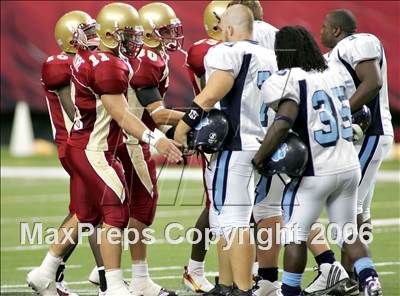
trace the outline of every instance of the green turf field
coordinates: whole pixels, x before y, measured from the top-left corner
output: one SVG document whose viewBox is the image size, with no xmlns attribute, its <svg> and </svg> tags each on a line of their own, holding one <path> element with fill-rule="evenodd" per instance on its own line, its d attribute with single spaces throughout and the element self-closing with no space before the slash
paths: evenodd
<svg viewBox="0 0 400 296">
<path fill-rule="evenodd" d="M 31 295 L 25 284 L 25 276 L 29 269 L 39 264 L 46 252 L 46 246 L 35 248 L 29 247 L 21 247 L 19 242 L 20 222 L 27 222 L 44 221 L 46 226 L 57 226 L 62 220 L 67 211 L 68 189 L 68 180 L 20 179 L 5 179 L 1 178 L 1 295 Z M 374 240 L 372 246 L 372 254 L 382 281 L 385 295 L 400 295 L 400 243 L 400 230 L 398 220 L 400 216 L 399 195 L 399 183 L 389 182 L 379 182 L 376 187 L 372 213 L 373 217 L 380 220 L 385 225 L 375 227 Z M 151 268 L 150 272 L 154 280 L 168 288 L 182 289 L 181 278 L 183 267 L 187 262 L 190 251 L 190 244 L 169 245 L 161 241 L 149 247 L 149 264 Z M 203 195 L 201 183 L 196 181 L 189 181 L 181 188 L 175 206 L 159 206 L 156 221 L 153 227 L 156 232 L 156 239 L 163 239 L 163 230 L 168 223 L 179 222 L 188 227 L 193 226 L 198 214 L 202 210 L 202 206 L 191 206 L 187 204 L 200 204 Z M 87 277 L 94 265 L 94 261 L 87 243 L 77 249 L 68 262 L 69 266 L 66 271 L 66 280 L 71 283 L 70 287 L 85 295 L 92 295 L 96 290 L 86 281 Z M 175 198 L 178 181 L 165 181 L 160 186 L 161 204 L 170 204 Z M 212 278 L 217 270 L 215 247 L 207 255 L 206 268 Z M 304 276 L 304 283 L 309 282 L 316 275 L 311 269 L 314 265 L 314 261 L 309 257 L 308 265 L 309 269 Z M 56 163 L 47 159 L 42 162 L 36 158 L 31 161 L 21 162 L 25 165 L 37 166 L 44 163 L 47 167 Z M 125 251 L 122 262 L 126 279 L 130 276 L 129 270 L 130 266 L 128 252 Z M 2 166 L 9 166 L 12 162 L 8 156 L 2 156 Z M 386 165 L 392 170 L 397 164 L 390 163 Z M 183 233 L 179 231 L 174 231 L 174 235 Z"/>
</svg>

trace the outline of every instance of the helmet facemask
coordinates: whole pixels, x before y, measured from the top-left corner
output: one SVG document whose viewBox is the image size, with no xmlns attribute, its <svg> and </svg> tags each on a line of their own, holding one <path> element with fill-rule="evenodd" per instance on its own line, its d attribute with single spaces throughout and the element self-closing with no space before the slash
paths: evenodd
<svg viewBox="0 0 400 296">
<path fill-rule="evenodd" d="M 75 47 L 82 48 L 86 50 L 94 50 L 98 48 L 100 44 L 100 39 L 98 35 L 97 34 L 98 24 L 94 21 L 88 24 L 80 24 L 75 32 L 74 31 L 73 37 L 73 41 L 75 45 Z"/>
<path fill-rule="evenodd" d="M 154 28 L 152 35 L 152 37 L 160 42 L 164 49 L 171 52 L 178 51 L 182 49 L 184 40 L 183 27 L 179 19 L 174 19 L 171 24 L 158 28 Z"/>
<path fill-rule="evenodd" d="M 119 41 L 120 47 L 120 51 L 124 56 L 132 58 L 136 58 L 140 52 L 143 46 L 143 28 L 139 26 L 135 27 L 135 29 L 128 27 L 115 31 L 113 35 Z"/>
</svg>

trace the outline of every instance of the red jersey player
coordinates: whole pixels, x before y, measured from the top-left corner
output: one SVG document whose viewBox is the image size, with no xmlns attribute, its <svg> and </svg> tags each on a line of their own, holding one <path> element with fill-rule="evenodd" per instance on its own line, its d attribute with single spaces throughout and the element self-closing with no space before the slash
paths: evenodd
<svg viewBox="0 0 400 296">
<path fill-rule="evenodd" d="M 165 108 L 163 103 L 163 99 L 168 87 L 168 52 L 173 52 L 181 49 L 183 38 L 182 26 L 173 9 L 164 3 L 152 3 L 142 7 L 139 12 L 144 30 L 144 41 L 146 46 L 140 52 L 138 58 L 129 60 L 136 73 L 130 81 L 130 87 L 128 91 L 128 102 L 132 112 L 136 114 L 147 126 L 153 130 L 157 127 L 161 129 L 163 125 L 175 126 L 185 113 Z M 144 143 L 138 144 L 138 140 L 129 135 L 124 146 L 118 152 L 118 156 L 121 160 L 124 167 L 129 188 L 134 188 L 131 192 L 130 215 L 129 227 L 134 228 L 140 233 L 153 222 L 157 205 L 158 195 L 156 180 L 156 166 L 151 157 L 149 144 Z M 148 273 L 147 254 L 147 246 L 140 238 L 137 243 L 130 245 L 132 264 L 132 279 L 129 287 L 134 293 L 146 296 L 173 295 L 176 293 L 168 291 L 152 281 Z"/>
<path fill-rule="evenodd" d="M 141 36 L 143 31 L 137 11 L 130 5 L 119 3 L 113 3 L 103 7 L 97 17 L 102 52 L 86 51 L 80 50 L 73 61 L 71 90 L 76 110 L 74 125 L 69 139 L 66 154 L 72 168 L 83 180 L 86 188 L 91 190 L 91 195 L 85 194 L 85 190 L 77 190 L 76 220 L 67 225 L 71 230 L 71 237 L 76 239 L 77 235 L 78 222 L 90 223 L 96 225 L 99 221 L 103 221 L 103 229 L 100 246 L 106 272 L 107 286 L 106 296 L 126 296 L 131 295 L 123 281 L 120 267 L 121 247 L 116 241 L 121 238 L 121 231 L 128 223 L 128 201 L 129 197 L 121 165 L 114 157 L 114 152 L 122 142 L 122 128 L 128 133 L 133 135 L 152 145 L 164 155 L 174 161 L 180 160 L 181 152 L 169 140 L 153 133 L 136 117 L 129 112 L 125 95 L 132 72 L 124 56 L 135 56 L 141 48 L 142 42 Z M 61 251 L 56 256 L 63 253 L 69 246 L 68 242 L 61 247 Z M 50 262 L 48 269 L 57 267 L 58 262 Z M 87 206 L 94 203 L 94 208 Z M 110 231 L 114 234 L 111 238 Z"/>
<path fill-rule="evenodd" d="M 76 192 L 83 184 L 80 178 L 74 172 L 71 167 L 65 154 L 67 141 L 73 122 L 75 109 L 71 98 L 70 85 L 71 73 L 70 66 L 78 47 L 82 46 L 86 48 L 91 47 L 97 47 L 99 44 L 99 40 L 95 32 L 96 25 L 94 20 L 86 13 L 82 11 L 72 11 L 62 16 L 55 25 L 55 37 L 59 46 L 63 50 L 59 54 L 48 57 L 43 64 L 42 71 L 42 82 L 46 95 L 46 100 L 52 125 L 55 142 L 57 146 L 59 159 L 63 167 L 70 176 L 70 197 L 69 214 L 64 220 L 63 224 L 69 220 L 76 212 Z M 54 278 L 56 283 L 49 286 L 46 291 L 57 289 L 57 292 L 61 295 L 77 295 L 68 290 L 67 286 L 63 283 L 65 263 L 73 251 L 76 245 L 73 245 L 63 257 L 60 265 L 57 270 Z M 28 274 L 28 281 L 34 289 L 37 289 L 40 293 L 44 293 L 36 282 L 43 272 L 43 269 L 37 269 Z M 101 258 L 97 244 L 91 244 L 92 249 L 96 258 L 96 262 L 101 262 Z M 51 248 L 47 257 L 51 258 L 55 247 Z M 82 38 L 77 38 L 79 34 Z"/>
<path fill-rule="evenodd" d="M 205 84 L 205 76 L 204 59 L 209 49 L 220 42 L 221 38 L 221 33 L 218 27 L 220 18 L 228 6 L 229 1 L 211 1 L 205 9 L 203 16 L 204 23 L 207 33 L 210 38 L 206 39 L 202 39 L 194 43 L 188 50 L 187 63 L 188 74 L 192 84 L 195 95 L 199 94 Z M 203 182 L 206 195 L 206 206 L 197 221 L 195 227 L 201 231 L 202 235 L 200 242 L 196 244 L 192 244 L 191 258 L 189 260 L 188 265 L 183 275 L 183 282 L 187 288 L 194 292 L 200 293 L 209 292 L 214 287 L 207 279 L 204 274 L 204 262 L 207 251 L 205 245 L 206 228 L 209 228 L 209 210 L 210 202 L 204 177 Z M 206 167 L 206 160 L 202 159 L 202 164 L 203 174 Z M 195 235 L 194 240 L 198 239 Z"/>
</svg>

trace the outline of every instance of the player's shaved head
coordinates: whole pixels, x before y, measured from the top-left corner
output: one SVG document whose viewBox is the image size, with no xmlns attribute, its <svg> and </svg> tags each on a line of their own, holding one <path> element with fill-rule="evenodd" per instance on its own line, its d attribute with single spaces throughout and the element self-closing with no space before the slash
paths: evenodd
<svg viewBox="0 0 400 296">
<path fill-rule="evenodd" d="M 226 9 L 226 10 L 222 16 L 221 19 L 220 27 L 223 33 L 224 41 L 235 41 L 247 39 L 252 39 L 253 29 L 253 25 L 254 19 L 253 14 L 249 8 L 243 5 L 239 4 L 238 5 L 234 5 Z"/>
<path fill-rule="evenodd" d="M 329 13 L 328 17 L 330 22 L 333 27 L 337 27 L 341 28 L 342 31 L 349 35 L 353 34 L 356 32 L 357 26 L 356 19 L 352 12 L 350 10 L 342 9 L 337 9 L 339 10 L 334 10 Z"/>
<path fill-rule="evenodd" d="M 346 37 L 355 33 L 357 28 L 356 19 L 350 10 L 342 9 L 334 10 L 327 14 L 322 25 L 321 32 L 320 36 L 322 44 L 328 48 L 333 48 L 341 40 Z"/>
<path fill-rule="evenodd" d="M 263 10 L 261 5 L 259 1 L 257 0 L 232 0 L 228 5 L 228 7 L 238 4 L 241 4 L 249 8 L 252 12 L 255 20 L 262 20 L 263 18 Z"/>
</svg>

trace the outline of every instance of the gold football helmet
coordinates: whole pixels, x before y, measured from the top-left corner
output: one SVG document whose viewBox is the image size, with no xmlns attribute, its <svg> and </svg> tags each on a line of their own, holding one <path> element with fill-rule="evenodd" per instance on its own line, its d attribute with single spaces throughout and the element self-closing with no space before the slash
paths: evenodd
<svg viewBox="0 0 400 296">
<path fill-rule="evenodd" d="M 58 20 L 55 26 L 55 38 L 59 46 L 64 52 L 69 53 L 77 53 L 77 46 L 81 46 L 85 48 L 90 48 L 99 46 L 99 39 L 96 33 L 96 23 L 94 19 L 92 19 L 90 15 L 85 12 L 76 10 L 78 11 L 72 11 L 65 14 Z"/>
<path fill-rule="evenodd" d="M 139 15 L 136 9 L 130 5 L 123 3 L 111 3 L 103 7 L 98 14 L 96 20 L 99 27 L 98 32 L 102 45 L 110 49 L 118 49 L 124 56 L 134 57 L 138 55 L 143 45 L 143 28 L 141 24 Z"/>
<path fill-rule="evenodd" d="M 221 17 L 224 12 L 227 8 L 230 1 L 222 1 L 218 0 L 216 1 L 211 1 L 206 7 L 203 15 L 204 25 L 207 33 L 209 37 L 216 40 L 220 40 L 222 39 L 221 32 L 218 27 Z"/>
<path fill-rule="evenodd" d="M 168 4 L 156 2 L 154 3 L 148 4 L 139 9 L 139 13 L 144 29 L 144 43 L 148 46 L 154 48 L 160 46 L 160 44 L 166 49 L 170 51 L 175 51 L 181 49 L 183 45 L 184 36 L 183 33 L 183 28 L 181 22 L 177 17 L 173 9 Z"/>
</svg>

